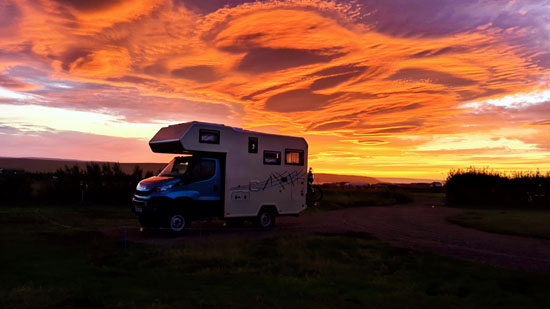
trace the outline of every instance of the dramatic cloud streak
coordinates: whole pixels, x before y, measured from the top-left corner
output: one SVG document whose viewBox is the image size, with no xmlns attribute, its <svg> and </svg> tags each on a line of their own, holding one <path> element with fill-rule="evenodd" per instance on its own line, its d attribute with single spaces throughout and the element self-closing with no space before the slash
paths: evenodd
<svg viewBox="0 0 550 309">
<path fill-rule="evenodd" d="M 0 150 L 0 155 L 27 156 L 32 148 L 33 156 L 92 157 L 122 161 L 117 152 L 101 147 L 91 150 L 83 144 L 82 151 L 62 151 L 67 133 L 96 134 L 93 140 L 120 138 L 128 147 L 149 137 L 150 128 L 168 123 L 195 120 L 218 122 L 277 133 L 303 135 L 310 141 L 311 163 L 318 171 L 393 176 L 411 176 L 443 178 L 449 168 L 479 165 L 501 168 L 531 168 L 550 169 L 550 136 L 548 132 L 550 71 L 550 3 L 546 1 L 491 1 L 466 4 L 460 1 L 357 1 L 349 2 L 312 0 L 251 2 L 247 1 L 67 1 L 63 0 L 7 1 L 0 3 L 0 102 L 5 115 L 0 119 L 8 129 L 0 133 L 0 142 L 11 147 Z M 32 146 L 13 148 L 14 140 L 28 136 L 19 132 L 24 125 L 30 128 L 49 127 L 47 138 L 36 138 Z M 60 109 L 78 116 L 71 122 L 53 118 Z M 53 152 L 51 146 L 57 136 L 60 149 Z M 145 147 L 138 155 L 150 158 Z M 86 121 L 91 116 L 105 121 Z"/>
</svg>

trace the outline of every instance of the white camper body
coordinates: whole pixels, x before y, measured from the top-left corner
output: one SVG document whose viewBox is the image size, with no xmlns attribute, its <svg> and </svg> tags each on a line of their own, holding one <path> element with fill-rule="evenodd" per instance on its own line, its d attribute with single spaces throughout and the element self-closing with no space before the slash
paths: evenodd
<svg viewBox="0 0 550 309">
<path fill-rule="evenodd" d="M 250 131 L 218 124 L 198 122 L 191 122 L 163 127 L 149 142 L 151 149 L 155 152 L 181 154 L 190 154 L 198 156 L 212 156 L 220 158 L 220 202 L 223 209 L 223 218 L 256 217 L 262 208 L 269 207 L 276 210 L 276 215 L 296 215 L 306 208 L 308 144 L 304 138 L 270 134 Z"/>
</svg>

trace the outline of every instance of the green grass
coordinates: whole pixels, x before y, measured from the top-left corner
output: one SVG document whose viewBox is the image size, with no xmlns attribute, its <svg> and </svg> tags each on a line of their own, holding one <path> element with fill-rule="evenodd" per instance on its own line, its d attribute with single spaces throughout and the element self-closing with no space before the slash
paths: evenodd
<svg viewBox="0 0 550 309">
<path fill-rule="evenodd" d="M 510 209 L 504 210 L 481 209 L 467 211 L 459 215 L 448 217 L 447 221 L 464 226 L 490 232 L 540 238 L 550 239 L 550 210 L 512 210 Z"/>
<path fill-rule="evenodd" d="M 420 198 L 435 198 L 443 200 L 445 199 L 446 195 L 444 192 L 429 192 L 423 191 L 425 192 L 419 191 L 421 192 L 411 192 L 410 195 L 413 199 Z"/>
<path fill-rule="evenodd" d="M 180 307 L 192 308 L 305 307 L 327 308 L 344 307 L 401 308 L 459 308 L 470 307 L 527 308 L 547 307 L 550 301 L 547 289 L 550 283 L 550 274 L 536 274 L 496 268 L 391 246 L 364 235 L 349 234 L 339 235 L 315 235 L 253 240 L 206 241 L 171 247 L 155 247 L 132 243 L 125 250 L 120 240 L 106 238 L 96 229 L 110 225 L 114 226 L 133 217 L 115 209 L 109 216 L 88 209 L 77 208 L 72 209 L 41 209 L 39 213 L 45 213 L 63 223 L 74 222 L 87 222 L 78 230 L 65 228 L 41 217 L 32 211 L 22 212 L 16 209 L 0 209 L 0 275 L 0 307 L 12 308 L 39 307 L 136 307 L 157 308 Z"/>
<path fill-rule="evenodd" d="M 37 223 L 47 223 L 55 225 L 66 226 L 76 229 L 91 230 L 96 230 L 103 227 L 122 226 L 136 226 L 137 223 L 135 215 L 130 211 L 130 207 L 110 206 L 97 205 L 87 206 L 76 204 L 72 205 L 67 205 L 53 207 L 51 206 L 42 206 L 34 207 L 29 205 L 0 208 L 0 224 L 7 220 L 7 223 L 19 220 L 30 220 Z"/>
<path fill-rule="evenodd" d="M 309 212 L 314 212 L 320 210 L 334 210 L 352 207 L 367 206 L 381 206 L 408 203 L 413 201 L 412 193 L 404 190 L 391 188 L 376 188 L 354 187 L 327 185 L 322 185 L 323 195 L 323 199 L 316 204 L 308 203 Z"/>
</svg>

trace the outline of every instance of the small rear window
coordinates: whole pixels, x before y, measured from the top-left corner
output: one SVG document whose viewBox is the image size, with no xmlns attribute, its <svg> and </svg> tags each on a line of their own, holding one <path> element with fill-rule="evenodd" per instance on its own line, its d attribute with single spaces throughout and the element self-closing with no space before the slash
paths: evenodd
<svg viewBox="0 0 550 309">
<path fill-rule="evenodd" d="M 264 150 L 264 164 L 275 165 L 280 165 L 281 163 L 281 152 L 277 151 L 270 151 L 266 150 L 265 152 Z"/>
<path fill-rule="evenodd" d="M 288 165 L 304 165 L 304 150 L 286 149 L 285 152 L 285 164 Z"/>
<path fill-rule="evenodd" d="M 199 142 L 202 143 L 219 144 L 220 142 L 220 132 L 216 130 L 212 130 L 200 129 L 199 134 Z"/>
<path fill-rule="evenodd" d="M 256 137 L 249 137 L 248 144 L 248 152 L 251 153 L 258 153 L 258 138 Z"/>
</svg>

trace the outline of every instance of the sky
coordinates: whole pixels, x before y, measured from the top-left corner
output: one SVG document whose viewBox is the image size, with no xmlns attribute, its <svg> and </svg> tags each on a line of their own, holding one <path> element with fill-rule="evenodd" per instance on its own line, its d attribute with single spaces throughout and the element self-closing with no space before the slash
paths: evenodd
<svg viewBox="0 0 550 309">
<path fill-rule="evenodd" d="M 0 5 L 0 157 L 37 157 L 126 162 L 166 162 L 172 155 L 151 153 L 147 142 L 162 126 L 194 120 L 224 124 L 264 132 L 305 137 L 309 144 L 309 164 L 317 172 L 373 176 L 445 179 L 449 170 L 474 166 L 510 171 L 550 171 L 550 1 L 457 1 L 423 0 L 305 1 L 99 0 L 1 0 Z"/>
</svg>

